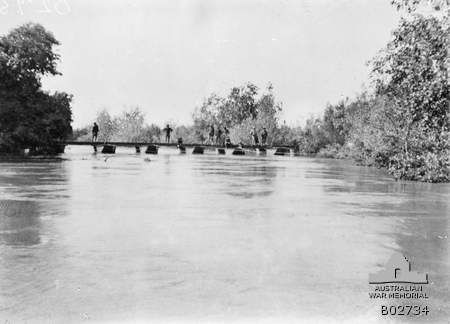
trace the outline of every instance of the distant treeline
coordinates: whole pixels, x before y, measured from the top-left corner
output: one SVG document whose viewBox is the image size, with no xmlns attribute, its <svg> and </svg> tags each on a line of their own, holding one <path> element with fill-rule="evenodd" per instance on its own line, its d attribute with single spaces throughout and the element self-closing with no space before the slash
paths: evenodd
<svg viewBox="0 0 450 324">
<path fill-rule="evenodd" d="M 268 141 L 270 145 L 294 145 L 305 154 L 312 154 L 323 157 L 352 158 L 362 164 L 386 168 L 395 178 L 433 182 L 449 181 L 449 103 L 448 64 L 449 32 L 448 1 L 434 1 L 433 12 L 426 15 L 417 12 L 428 1 L 412 0 L 393 0 L 395 7 L 404 13 L 399 25 L 393 32 L 391 41 L 370 63 L 372 70 L 371 76 L 374 86 L 372 91 L 362 93 L 355 98 L 328 105 L 322 117 L 309 119 L 303 127 L 290 127 L 279 122 L 279 114 L 283 106 L 274 97 L 271 84 L 261 93 L 255 85 L 250 83 L 240 87 L 234 87 L 226 97 L 211 94 L 193 114 L 193 124 L 189 126 L 173 125 L 174 131 L 173 138 L 182 137 L 185 142 L 202 142 L 206 140 L 210 125 L 229 128 L 232 142 L 250 144 L 252 140 L 250 134 L 254 126 L 259 131 L 265 126 L 269 134 Z M 97 117 L 104 140 L 159 141 L 161 137 L 161 128 L 156 125 L 145 125 L 143 113 L 137 108 L 113 118 L 104 110 Z M 80 139 L 88 139 L 91 131 L 87 128 L 76 133 Z"/>
<path fill-rule="evenodd" d="M 269 133 L 269 143 L 273 145 L 283 145 L 290 139 L 284 136 L 286 132 L 279 125 L 279 114 L 281 110 L 281 104 L 276 102 L 270 84 L 261 95 L 259 89 L 253 84 L 249 83 L 243 86 L 232 88 L 228 96 L 222 97 L 212 93 L 193 114 L 193 123 L 189 125 L 178 125 L 174 122 L 168 122 L 163 125 L 145 124 L 145 113 L 138 107 L 127 110 L 116 116 L 111 116 L 106 109 L 98 113 L 96 119 L 100 129 L 99 141 L 160 142 L 165 136 L 162 129 L 168 123 L 173 130 L 172 137 L 174 141 L 181 137 L 185 143 L 203 143 L 207 141 L 211 126 L 213 126 L 216 132 L 221 128 L 222 132 L 226 126 L 229 131 L 230 140 L 234 143 L 252 144 L 251 132 L 254 126 L 260 133 L 265 126 Z M 89 140 L 91 136 L 91 125 L 75 130 L 73 136 L 75 140 Z"/>
</svg>

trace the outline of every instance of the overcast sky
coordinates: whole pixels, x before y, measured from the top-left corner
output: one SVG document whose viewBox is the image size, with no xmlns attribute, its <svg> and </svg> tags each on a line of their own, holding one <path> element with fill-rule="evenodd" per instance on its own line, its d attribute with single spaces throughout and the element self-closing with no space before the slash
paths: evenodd
<svg viewBox="0 0 450 324">
<path fill-rule="evenodd" d="M 138 1 L 86 0 L 1 0 L 0 5 L 0 33 L 4 34 L 14 27 L 29 21 L 38 22 L 51 31 L 61 43 L 58 52 L 63 56 L 58 68 L 64 75 L 43 82 L 46 89 L 66 91 L 74 95 L 73 110 L 75 128 L 92 122 L 98 110 L 106 107 L 112 114 L 137 105 L 146 112 L 147 121 L 161 124 L 168 120 L 190 123 L 192 111 L 213 91 L 223 95 L 233 86 L 251 81 L 262 87 L 272 81 L 278 100 L 283 102 L 283 118 L 289 124 L 301 124 L 311 114 L 320 115 L 328 102 L 335 102 L 346 96 L 353 97 L 368 81 L 368 68 L 366 64 L 387 42 L 399 19 L 389 0 L 317 0 L 267 1 L 245 0 Z"/>
</svg>

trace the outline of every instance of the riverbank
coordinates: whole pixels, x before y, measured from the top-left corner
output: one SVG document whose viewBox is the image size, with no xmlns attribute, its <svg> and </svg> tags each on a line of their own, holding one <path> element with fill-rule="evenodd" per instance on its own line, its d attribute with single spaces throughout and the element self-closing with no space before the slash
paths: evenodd
<svg viewBox="0 0 450 324">
<path fill-rule="evenodd" d="M 314 156 L 321 158 L 352 160 L 357 165 L 372 167 L 385 170 L 397 180 L 404 180 L 435 183 L 450 183 L 450 172 L 448 162 L 445 162 L 445 159 L 439 160 L 434 159 L 430 162 L 422 161 L 425 165 L 421 167 L 416 163 L 416 165 L 410 164 L 411 168 L 404 168 L 402 171 L 396 164 L 397 161 L 391 157 L 378 157 L 371 154 L 357 149 L 351 145 L 344 145 L 332 144 L 320 149 Z M 387 160 L 388 161 L 379 161 L 382 159 Z"/>
</svg>

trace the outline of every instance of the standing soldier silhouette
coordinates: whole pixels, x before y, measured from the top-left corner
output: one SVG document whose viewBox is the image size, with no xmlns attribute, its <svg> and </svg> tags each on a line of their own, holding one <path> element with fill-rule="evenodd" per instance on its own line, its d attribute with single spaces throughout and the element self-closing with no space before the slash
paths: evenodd
<svg viewBox="0 0 450 324">
<path fill-rule="evenodd" d="M 262 145 L 266 145 L 267 144 L 267 140 L 268 134 L 266 127 L 264 127 L 262 132 L 261 135 L 261 143 Z"/>
<path fill-rule="evenodd" d="M 218 126 L 216 137 L 216 144 L 221 145 L 225 144 L 224 143 L 222 138 L 223 136 L 223 132 L 220 126 Z"/>
<path fill-rule="evenodd" d="M 259 145 L 259 140 L 257 132 L 255 127 L 253 127 L 253 128 L 250 135 L 252 136 L 253 141 L 253 145 Z"/>
<path fill-rule="evenodd" d="M 210 125 L 209 134 L 209 140 L 210 144 L 214 144 L 214 136 L 215 132 L 214 125 L 212 124 Z"/>
<path fill-rule="evenodd" d="M 224 143 L 226 147 L 227 147 L 231 146 L 230 133 L 229 129 L 225 126 L 224 127 L 225 143 Z"/>
<path fill-rule="evenodd" d="M 98 138 L 99 127 L 98 126 L 96 122 L 94 122 L 94 125 L 92 129 L 92 142 L 96 142 Z"/>
<path fill-rule="evenodd" d="M 173 131 L 172 127 L 171 129 L 168 123 L 165 128 L 163 130 L 165 131 L 166 135 L 166 142 L 169 143 L 170 143 L 171 132 Z"/>
</svg>

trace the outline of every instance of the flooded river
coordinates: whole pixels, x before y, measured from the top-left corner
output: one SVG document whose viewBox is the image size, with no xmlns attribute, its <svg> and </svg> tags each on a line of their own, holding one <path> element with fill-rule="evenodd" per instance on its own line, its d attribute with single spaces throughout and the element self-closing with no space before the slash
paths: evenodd
<svg viewBox="0 0 450 324">
<path fill-rule="evenodd" d="M 300 322 L 387 322 L 380 314 L 380 305 L 388 303 L 368 298 L 373 288 L 368 282 L 369 274 L 379 271 L 394 252 L 400 252 L 409 258 L 413 270 L 428 274 L 431 284 L 425 285 L 430 299 L 419 302 L 428 305 L 430 312 L 425 318 L 395 317 L 402 321 L 429 320 L 433 322 L 445 322 L 450 317 L 449 184 L 430 184 L 395 181 L 381 170 L 356 166 L 346 161 L 291 157 L 230 156 L 178 154 L 175 149 L 161 148 L 158 155 L 135 154 L 131 149 L 119 148 L 115 156 L 93 155 L 90 147 L 68 147 L 62 159 L 27 162 L 0 161 L 0 323 L 143 322 Z"/>
</svg>

